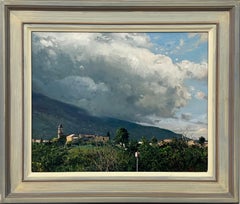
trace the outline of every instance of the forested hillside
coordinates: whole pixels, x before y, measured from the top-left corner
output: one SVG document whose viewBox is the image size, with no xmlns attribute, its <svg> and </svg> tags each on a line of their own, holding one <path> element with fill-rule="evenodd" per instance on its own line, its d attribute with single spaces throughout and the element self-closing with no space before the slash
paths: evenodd
<svg viewBox="0 0 240 204">
<path fill-rule="evenodd" d="M 44 139 L 50 139 L 56 136 L 57 132 L 57 127 L 59 123 L 63 124 L 64 130 L 64 134 L 80 134 L 87 134 L 106 135 L 109 131 L 110 135 L 114 135 L 115 131 L 120 127 L 124 127 L 128 129 L 131 138 L 139 139 L 143 136 L 150 138 L 154 136 L 158 138 L 159 140 L 169 138 L 180 137 L 180 135 L 173 132 L 169 130 L 160 128 L 140 125 L 132 122 L 117 119 L 108 117 L 98 117 L 90 115 L 87 111 L 78 107 L 55 100 L 41 94 L 33 93 L 32 95 L 33 113 L 32 132 L 33 138 Z"/>
</svg>

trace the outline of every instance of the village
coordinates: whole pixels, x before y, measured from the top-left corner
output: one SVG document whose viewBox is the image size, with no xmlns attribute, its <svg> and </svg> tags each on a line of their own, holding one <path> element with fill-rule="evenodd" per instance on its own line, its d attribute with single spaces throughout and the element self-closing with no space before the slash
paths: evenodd
<svg viewBox="0 0 240 204">
<path fill-rule="evenodd" d="M 32 142 L 35 143 L 54 143 L 61 141 L 61 140 L 65 142 L 65 145 L 78 146 L 76 145 L 87 143 L 91 143 L 89 142 L 96 143 L 103 143 L 103 144 L 110 141 L 110 135 L 107 134 L 106 136 L 91 134 L 85 134 L 79 133 L 77 134 L 75 133 L 67 135 L 64 135 L 63 129 L 63 125 L 61 124 L 59 124 L 57 130 L 57 138 L 53 138 L 48 140 L 44 139 L 32 139 Z M 188 138 L 185 138 L 186 141 L 188 146 L 201 146 L 208 147 L 208 143 L 203 137 L 196 140 Z M 171 138 L 167 139 L 165 139 L 155 142 L 159 145 L 157 146 L 163 146 L 171 143 L 174 140 Z M 141 141 L 138 141 L 139 146 L 140 145 L 144 142 Z M 151 141 L 149 144 L 152 145 Z"/>
<path fill-rule="evenodd" d="M 100 142 L 104 143 L 108 141 L 109 141 L 109 136 L 103 136 L 91 134 L 76 134 L 64 135 L 63 129 L 63 125 L 61 123 L 58 127 L 57 132 L 57 138 L 53 138 L 49 140 L 44 139 L 32 139 L 32 142 L 35 143 L 48 143 L 57 142 L 61 140 L 65 140 L 65 144 L 68 145 L 66 144 L 76 145 L 82 142 Z"/>
</svg>

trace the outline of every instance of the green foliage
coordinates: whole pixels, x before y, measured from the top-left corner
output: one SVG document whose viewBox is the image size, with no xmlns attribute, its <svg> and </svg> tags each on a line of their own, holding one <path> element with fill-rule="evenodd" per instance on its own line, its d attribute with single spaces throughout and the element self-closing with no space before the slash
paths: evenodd
<svg viewBox="0 0 240 204">
<path fill-rule="evenodd" d="M 205 143 L 206 139 L 202 136 L 201 136 L 198 141 L 199 143 L 199 144 L 203 145 Z"/>
<path fill-rule="evenodd" d="M 181 139 L 173 139 L 171 142 L 167 143 L 158 144 L 155 138 L 149 140 L 145 137 L 142 137 L 140 145 L 137 140 L 132 139 L 128 142 L 128 133 L 126 129 L 118 129 L 116 136 L 119 143 L 126 144 L 124 148 L 110 142 L 106 143 L 94 142 L 95 143 L 87 142 L 76 145 L 69 143 L 62 145 L 58 138 L 53 139 L 50 143 L 32 143 L 32 172 L 58 172 L 81 171 L 136 171 L 136 159 L 134 155 L 136 151 L 140 152 L 138 163 L 138 170 L 141 171 L 184 172 L 200 172 L 207 171 L 207 163 L 208 151 L 207 147 L 195 145 L 189 146 L 185 140 Z"/>
<path fill-rule="evenodd" d="M 63 157 L 66 153 L 66 149 L 63 147 L 61 147 L 56 144 L 46 144 L 42 143 L 38 144 L 39 143 L 33 143 L 32 150 L 32 160 L 33 162 L 32 171 L 38 171 L 42 172 L 44 171 L 48 172 L 55 171 L 61 171 L 61 169 L 59 169 L 59 167 L 63 162 Z"/>
<path fill-rule="evenodd" d="M 108 130 L 107 134 L 107 138 L 108 136 L 110 140 L 110 132 Z"/>
<path fill-rule="evenodd" d="M 88 145 L 76 147 L 60 147 L 55 144 L 48 145 L 44 144 L 33 143 L 32 160 L 32 172 L 44 172 L 77 171 L 134 171 L 134 155 L 129 154 L 129 152 L 123 150 L 111 145 L 97 146 Z"/>
<path fill-rule="evenodd" d="M 121 145 L 125 144 L 126 145 L 128 143 L 129 139 L 129 134 L 127 130 L 128 129 L 123 128 L 119 128 L 118 130 L 117 128 L 115 139 L 115 143 L 118 144 L 123 144 Z"/>
<path fill-rule="evenodd" d="M 132 141 L 131 139 L 128 145 L 128 150 L 129 152 L 134 154 L 137 150 L 138 152 L 138 149 L 139 145 L 137 140 L 136 139 L 132 139 Z"/>
<path fill-rule="evenodd" d="M 162 146 L 158 146 L 152 145 L 146 142 L 141 145 L 139 149 L 140 154 L 139 163 L 139 171 L 178 171 L 182 172 L 191 171 L 207 171 L 207 148 L 201 148 L 197 146 L 188 146 L 184 140 L 180 139 L 173 139 L 170 143 Z"/>
<path fill-rule="evenodd" d="M 153 145 L 157 144 L 158 141 L 156 137 L 154 135 L 151 140 L 152 144 L 155 144 Z"/>
</svg>

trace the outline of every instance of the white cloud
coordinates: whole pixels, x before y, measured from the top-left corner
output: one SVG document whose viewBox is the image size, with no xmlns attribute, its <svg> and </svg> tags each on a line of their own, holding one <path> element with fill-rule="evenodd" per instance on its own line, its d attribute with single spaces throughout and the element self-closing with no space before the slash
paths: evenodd
<svg viewBox="0 0 240 204">
<path fill-rule="evenodd" d="M 207 42 L 208 38 L 208 33 L 189 33 L 188 36 L 190 38 L 198 37 L 201 43 L 202 42 Z"/>
<path fill-rule="evenodd" d="M 191 119 L 192 115 L 191 113 L 182 113 L 181 115 L 181 119 L 188 121 Z"/>
<path fill-rule="evenodd" d="M 176 111 L 180 108 L 186 106 L 191 97 L 191 93 L 185 83 L 186 79 L 206 80 L 207 74 L 207 64 L 198 64 L 188 61 L 184 61 L 174 64 L 171 58 L 165 55 L 155 54 L 149 49 L 153 46 L 148 36 L 143 33 L 38 33 L 34 33 L 33 38 L 33 89 L 51 97 L 67 102 L 88 110 L 93 114 L 110 116 L 133 121 L 147 120 L 147 116 L 154 114 L 159 117 L 166 118 L 174 117 Z M 181 40 L 179 44 L 185 44 Z M 51 49 L 51 55 L 48 53 Z"/>
<path fill-rule="evenodd" d="M 148 120 L 143 121 L 145 122 L 140 122 L 139 124 L 151 126 L 163 127 L 167 129 L 169 129 L 177 133 L 185 135 L 185 136 L 193 139 L 197 139 L 201 136 L 208 138 L 208 134 L 207 125 L 206 123 L 199 123 L 199 122 L 196 118 L 192 119 L 190 119 L 190 118 L 194 117 L 190 114 L 184 114 L 179 117 L 165 118 L 160 118 L 156 115 L 153 114 L 153 115 L 147 117 Z M 184 115 L 188 115 L 189 120 L 183 119 L 182 116 Z"/>
<path fill-rule="evenodd" d="M 194 137 L 198 138 L 202 136 L 206 138 L 207 140 L 208 136 L 207 138 L 208 129 L 206 128 L 201 128 L 199 129 L 194 132 L 196 136 Z"/>
<path fill-rule="evenodd" d="M 208 41 L 208 33 L 189 33 L 188 36 L 188 38 L 198 38 L 198 39 L 195 44 L 194 47 L 198 47 L 199 45 Z"/>
<path fill-rule="evenodd" d="M 99 94 L 103 92 L 107 92 L 108 90 L 107 86 L 103 83 L 95 83 L 92 79 L 88 77 L 72 76 L 68 76 L 61 80 L 54 80 L 48 83 L 46 87 L 45 93 L 49 95 L 49 96 L 53 96 L 57 98 L 57 99 L 61 99 L 64 95 L 71 98 L 69 100 L 76 98 L 76 99 L 81 98 L 91 98 L 92 93 L 93 94 Z"/>
<path fill-rule="evenodd" d="M 113 40 L 118 40 L 127 42 L 133 46 L 145 48 L 149 48 L 152 47 L 152 44 L 149 37 L 140 33 L 113 33 L 109 35 L 112 36 L 113 36 Z"/>
<path fill-rule="evenodd" d="M 182 47 L 184 44 L 184 40 L 182 39 L 180 39 L 179 43 L 179 47 L 180 45 Z"/>
<path fill-rule="evenodd" d="M 47 47 L 51 47 L 53 45 L 51 41 L 48 41 L 44 39 L 40 39 L 42 40 L 40 41 L 43 46 Z"/>
<path fill-rule="evenodd" d="M 171 53 L 177 53 L 177 50 L 184 50 L 183 49 L 183 45 L 184 47 L 185 42 L 182 38 L 181 40 L 180 38 L 179 43 L 176 47 L 175 49 L 177 49 L 175 50 L 172 50 Z"/>
<path fill-rule="evenodd" d="M 204 92 L 200 91 L 198 91 L 195 95 L 196 98 L 200 100 L 207 100 L 207 96 Z"/>
<path fill-rule="evenodd" d="M 185 60 L 177 64 L 181 69 L 183 73 L 184 73 L 186 78 L 204 79 L 206 79 L 208 74 L 208 68 L 207 63 L 203 63 L 199 64 L 193 62 L 187 61 L 189 60 Z"/>
</svg>

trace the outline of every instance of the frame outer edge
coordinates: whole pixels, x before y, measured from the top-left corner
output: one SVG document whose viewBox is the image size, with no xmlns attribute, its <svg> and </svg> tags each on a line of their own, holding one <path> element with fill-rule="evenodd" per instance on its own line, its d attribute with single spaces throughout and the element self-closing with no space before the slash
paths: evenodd
<svg viewBox="0 0 240 204">
<path fill-rule="evenodd" d="M 102 6 L 107 7 L 124 6 L 137 7 L 150 7 L 158 6 L 160 2 L 161 6 L 159 7 L 182 7 L 195 8 L 200 6 L 201 7 L 205 8 L 210 7 L 219 8 L 228 6 L 231 7 L 235 5 L 237 1 L 238 0 L 226 0 L 228 1 L 222 0 L 200 0 L 202 1 L 196 0 L 161 0 L 161 3 L 160 1 L 156 0 L 148 0 L 150 1 L 142 0 L 103 0 L 68 0 L 70 1 L 62 0 L 48 0 L 50 1 L 40 0 L 1 0 L 4 1 L 7 5 L 16 6 L 18 5 L 23 6 L 36 6 L 34 5 L 42 6 L 46 6 L 46 4 L 49 6 L 56 6 L 54 5 L 63 6 L 69 6 L 71 3 L 71 6 L 84 6 L 95 7 Z"/>
<path fill-rule="evenodd" d="M 5 185 L 4 187 L 5 179 L 5 162 L 4 164 L 5 158 L 5 132 L 4 128 L 5 124 L 5 72 L 4 70 L 5 66 L 4 61 L 5 63 L 5 55 L 4 51 L 5 45 L 4 41 L 5 37 L 4 33 L 4 4 L 1 0 L 0 5 L 0 32 L 0 81 L 0 166 L 2 167 L 0 173 L 0 183 L 1 181 L 0 188 L 0 203 L 3 202 L 5 191 Z"/>
<path fill-rule="evenodd" d="M 5 137 L 7 136 L 5 130 L 6 120 L 5 122 L 6 114 L 6 75 L 5 48 L 6 48 L 5 41 L 6 30 L 5 29 L 5 20 L 4 5 L 4 1 L 0 1 L 0 30 L 4 31 L 0 33 L 0 166 L 2 166 L 0 173 L 0 203 L 4 201 L 4 196 L 6 192 L 4 184 L 6 180 L 5 178 L 6 170 L 5 159 L 4 161 L 5 155 Z M 235 67 L 234 69 L 235 79 L 233 83 L 234 85 L 234 111 L 235 109 L 234 116 L 234 138 L 235 142 L 234 144 L 235 150 L 234 155 L 236 163 L 235 167 L 236 173 L 235 171 L 236 180 L 235 184 L 237 187 L 236 191 L 239 203 L 240 185 L 240 180 L 239 176 L 240 172 L 240 159 L 239 155 L 240 151 L 239 150 L 240 142 L 239 111 L 239 99 L 240 95 L 239 93 L 240 87 L 240 83 L 239 79 L 240 75 L 239 66 L 239 49 L 240 45 L 239 38 L 239 14 L 240 10 L 239 5 L 239 0 L 238 2 L 237 13 L 235 17 L 236 21 L 235 40 L 236 43 L 234 59 Z M 25 1 L 19 1 L 22 2 L 27 2 Z"/>
<path fill-rule="evenodd" d="M 240 144 L 240 124 L 239 126 L 240 120 L 240 91 L 239 93 L 240 87 L 240 41 L 240 0 L 238 0 L 236 12 L 236 22 L 235 39 L 237 43 L 236 42 L 235 55 L 235 61 L 236 65 L 235 69 L 236 80 L 235 91 L 234 93 L 236 98 L 235 101 L 235 109 L 236 117 L 234 121 L 235 122 L 234 126 L 235 125 L 234 133 L 236 141 L 235 144 L 236 152 L 235 157 L 236 155 L 236 163 L 237 161 L 236 168 L 236 185 L 238 189 L 236 193 L 238 198 L 238 203 L 240 204 L 240 155 L 240 148 L 239 150 Z"/>
<path fill-rule="evenodd" d="M 235 15 L 233 18 L 234 22 L 234 28 L 233 32 L 234 38 L 234 42 L 235 42 L 233 46 L 234 56 L 232 56 L 233 69 L 232 71 L 234 83 L 232 81 L 234 90 L 233 93 L 233 104 L 234 102 L 233 111 L 234 109 L 233 118 L 233 123 L 234 121 L 232 133 L 234 137 L 233 136 L 233 140 L 234 144 L 232 144 L 234 149 L 233 156 L 235 164 L 233 167 L 233 171 L 234 171 L 232 176 L 235 176 L 233 187 L 234 187 L 233 192 L 234 196 L 239 204 L 240 204 L 240 151 L 240 124 L 239 126 L 240 118 L 240 86 L 240 35 L 240 1 L 238 0 L 236 4 L 235 11 Z"/>
<path fill-rule="evenodd" d="M 240 34 L 240 1 L 238 0 L 236 4 L 235 11 L 234 20 L 233 24 L 234 28 L 233 32 L 234 38 L 234 42 L 235 42 L 233 47 L 234 55 L 232 58 L 233 68 L 233 81 L 234 79 L 233 85 L 234 89 L 233 94 L 234 94 L 233 99 L 233 111 L 234 109 L 233 120 L 234 122 L 232 131 L 234 144 L 232 144 L 234 149 L 233 156 L 235 164 L 233 167 L 234 175 L 235 177 L 233 187 L 233 192 L 234 196 L 239 204 L 240 204 L 240 151 L 240 124 L 239 126 L 240 118 L 240 86 Z"/>
<path fill-rule="evenodd" d="M 240 162 L 240 148 L 239 150 L 240 144 L 240 124 L 239 126 L 240 118 L 240 91 L 239 93 L 240 87 L 240 34 L 239 36 L 240 30 L 240 1 L 237 0 L 232 18 L 231 24 L 232 40 L 234 40 L 230 43 L 231 49 L 234 53 L 230 58 L 232 67 L 231 74 L 232 82 L 228 85 L 233 87 L 233 92 L 230 94 L 232 99 L 233 106 L 231 109 L 232 112 L 231 117 L 233 123 L 230 127 L 234 128 L 230 132 L 233 134 L 230 152 L 233 155 L 230 155 L 234 163 L 229 165 L 232 165 L 232 169 L 230 177 L 230 188 L 229 190 L 236 202 L 240 204 Z"/>
</svg>

